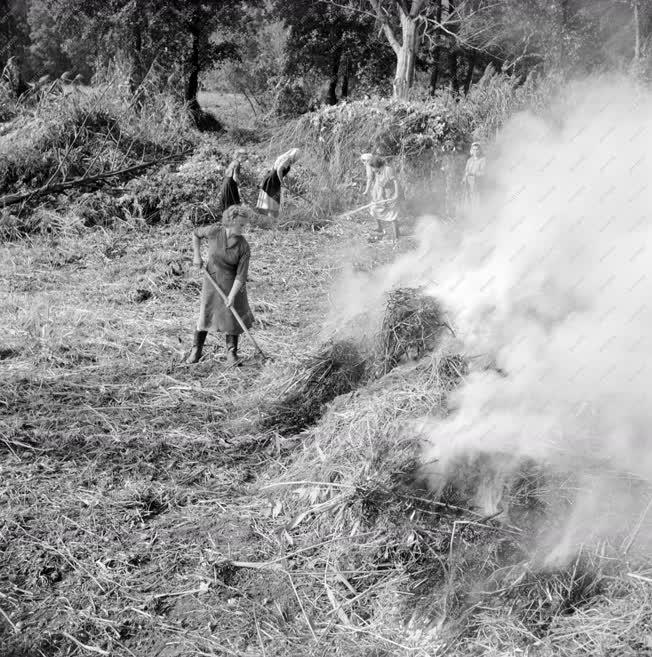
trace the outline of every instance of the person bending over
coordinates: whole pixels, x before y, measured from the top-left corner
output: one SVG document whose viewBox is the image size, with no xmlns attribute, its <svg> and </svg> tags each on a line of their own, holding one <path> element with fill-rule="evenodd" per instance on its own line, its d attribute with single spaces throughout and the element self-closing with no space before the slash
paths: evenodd
<svg viewBox="0 0 652 657">
<path fill-rule="evenodd" d="M 294 148 L 277 158 L 272 169 L 266 174 L 260 186 L 260 190 L 256 210 L 258 213 L 267 215 L 277 219 L 280 213 L 282 184 L 285 177 L 289 172 L 292 164 L 294 164 L 299 157 L 299 149 Z"/>
<path fill-rule="evenodd" d="M 237 149 L 234 155 L 234 158 L 225 171 L 222 187 L 221 202 L 222 212 L 226 211 L 231 205 L 239 205 L 241 201 L 239 190 L 240 179 L 239 179 L 241 164 L 246 157 L 246 151 L 243 149 Z"/>
</svg>

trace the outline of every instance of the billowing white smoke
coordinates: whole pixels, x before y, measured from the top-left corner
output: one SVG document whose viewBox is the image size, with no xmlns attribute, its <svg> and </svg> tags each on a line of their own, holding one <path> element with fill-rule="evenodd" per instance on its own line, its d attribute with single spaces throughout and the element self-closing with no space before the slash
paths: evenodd
<svg viewBox="0 0 652 657">
<path fill-rule="evenodd" d="M 468 222 L 445 225 L 430 217 L 422 222 L 419 250 L 374 276 L 352 275 L 345 289 L 355 308 L 379 307 L 382 293 L 394 285 L 424 285 L 449 308 L 467 355 L 489 355 L 508 376 L 502 377 L 493 370 L 474 372 L 453 400 L 457 410 L 446 419 L 429 423 L 432 447 L 425 457 L 440 473 L 461 453 L 477 450 L 506 454 L 513 458 L 525 457 L 578 472 L 587 493 L 577 498 L 562 552 L 571 549 L 572 541 L 585 539 L 587 525 L 602 532 L 614 519 L 599 502 L 617 497 L 634 518 L 648 502 L 625 496 L 615 473 L 629 473 L 643 480 L 652 480 L 652 100 L 624 80 L 608 79 L 578 83 L 545 119 L 526 114 L 510 120 L 487 155 L 494 195 Z"/>
<path fill-rule="evenodd" d="M 436 255 L 438 265 L 429 289 L 451 309 L 468 353 L 491 354 L 506 378 L 490 371 L 474 373 L 457 394 L 456 411 L 446 420 L 431 423 L 433 447 L 428 457 L 438 459 L 441 469 L 461 451 L 486 450 L 568 465 L 591 472 L 586 499 L 577 502 L 585 519 L 597 524 L 598 505 L 586 502 L 597 494 L 595 468 L 599 461 L 605 470 L 628 472 L 646 481 L 652 479 L 652 99 L 622 81 L 592 81 L 575 88 L 572 102 L 565 98 L 559 106 L 560 116 L 548 121 L 528 115 L 516 116 L 498 137 L 496 157 L 488 163 L 497 188 L 495 198 L 468 223 L 449 259 Z M 604 477 L 598 477 L 601 497 L 615 494 L 605 490 Z M 573 526 L 583 526 L 576 517 Z"/>
</svg>

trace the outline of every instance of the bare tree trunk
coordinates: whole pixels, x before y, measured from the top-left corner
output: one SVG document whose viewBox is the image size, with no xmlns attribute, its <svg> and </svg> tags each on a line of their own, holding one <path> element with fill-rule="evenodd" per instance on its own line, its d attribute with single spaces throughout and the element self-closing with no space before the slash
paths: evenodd
<svg viewBox="0 0 652 657">
<path fill-rule="evenodd" d="M 381 6 L 380 0 L 368 0 L 375 11 L 384 33 L 396 55 L 397 61 L 393 86 L 395 98 L 403 99 L 407 98 L 414 79 L 414 72 L 416 56 L 420 37 L 419 23 L 426 0 L 401 0 L 395 4 L 400 19 L 401 29 L 401 42 L 396 36 Z"/>
<path fill-rule="evenodd" d="M 458 34 L 460 26 L 460 19 L 457 7 L 457 2 L 454 0 L 448 0 L 448 12 L 447 23 L 449 31 L 452 33 L 449 40 L 448 59 L 450 82 L 451 89 L 455 94 L 459 94 L 458 61 L 459 49 L 456 35 Z"/>
<path fill-rule="evenodd" d="M 440 33 L 441 31 L 439 27 L 437 27 L 434 36 L 434 46 L 432 50 L 432 65 L 430 79 L 430 95 L 434 95 L 438 84 L 440 68 L 440 63 L 439 63 L 441 47 L 440 43 L 441 37 Z M 436 20 L 439 26 L 441 25 L 442 17 L 442 0 L 437 0 L 437 7 Z"/>
<path fill-rule="evenodd" d="M 343 98 L 347 98 L 349 91 L 349 78 L 350 74 L 349 65 L 349 58 L 348 54 L 344 56 L 343 70 L 342 73 L 341 96 Z"/>
<path fill-rule="evenodd" d="M 450 84 L 452 90 L 455 94 L 459 93 L 458 66 L 458 52 L 456 46 L 452 46 L 449 51 L 448 55 L 449 63 Z"/>
<path fill-rule="evenodd" d="M 189 66 L 188 77 L 185 89 L 185 100 L 188 104 L 191 113 L 195 119 L 199 117 L 200 108 L 197 97 L 199 87 L 200 59 L 200 28 L 194 23 L 190 28 L 191 40 L 191 51 L 188 64 Z"/>
<path fill-rule="evenodd" d="M 440 52 L 441 48 L 439 44 L 433 48 L 432 57 L 433 60 L 431 69 L 429 91 L 430 95 L 434 95 L 436 91 L 439 79 L 440 67 L 439 58 L 440 60 Z"/>
<path fill-rule="evenodd" d="M 144 77 L 144 71 L 142 49 L 143 24 L 144 10 L 142 0 L 136 0 L 133 11 L 132 22 L 132 31 L 131 36 L 132 40 L 130 57 L 129 88 L 132 95 L 137 94 Z"/>
<path fill-rule="evenodd" d="M 408 15 L 401 13 L 401 21 L 402 43 L 397 59 L 397 66 L 393 85 L 394 89 L 394 97 L 400 99 L 406 99 L 413 83 L 418 35 L 417 24 L 416 20 Z"/>
<path fill-rule="evenodd" d="M 464 93 L 466 96 L 469 92 L 472 82 L 476 64 L 477 56 L 477 51 L 473 50 L 468 57 L 468 70 L 465 78 L 464 85 Z"/>
<path fill-rule="evenodd" d="M 332 105 L 337 104 L 338 98 L 337 100 L 336 88 L 338 83 L 340 66 L 342 57 L 342 47 L 337 47 L 333 54 L 333 58 L 331 62 L 331 73 L 329 81 L 326 99 L 327 104 Z"/>
</svg>

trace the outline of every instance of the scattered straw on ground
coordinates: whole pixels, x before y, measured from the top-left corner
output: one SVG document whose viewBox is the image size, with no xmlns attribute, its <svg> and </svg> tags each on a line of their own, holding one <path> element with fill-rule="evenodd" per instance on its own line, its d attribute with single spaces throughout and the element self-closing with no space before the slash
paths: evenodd
<svg viewBox="0 0 652 657">
<path fill-rule="evenodd" d="M 181 362 L 190 344 L 200 288 L 199 278 L 190 267 L 190 227 L 125 225 L 115 230 L 66 231 L 0 247 L 0 451 L 2 455 L 0 542 L 0 644 L 3 654 L 57 657 L 93 654 L 129 657 L 136 655 L 198 656 L 303 655 L 426 656 L 494 654 L 587 655 L 643 655 L 649 647 L 649 564 L 631 532 L 625 559 L 619 544 L 587 549 L 575 560 L 547 571 L 529 557 L 527 524 L 483 513 L 469 494 L 443 498 L 422 479 L 419 418 L 446 414 L 448 393 L 468 374 L 467 360 L 442 337 L 420 360 L 411 360 L 405 340 L 427 344 L 436 313 L 425 323 L 397 313 L 388 352 L 392 370 L 324 403 L 341 390 L 329 380 L 313 424 L 298 436 L 280 438 L 274 431 L 256 432 L 261 403 L 283 399 L 282 377 L 313 348 L 323 322 L 328 288 L 342 266 L 339 244 L 355 242 L 368 263 L 389 257 L 388 252 L 361 242 L 363 227 L 351 221 L 316 232 L 253 229 L 250 297 L 257 319 L 256 338 L 273 360 L 261 364 L 243 337 L 244 367 L 226 371 L 222 342 L 209 337 L 205 358 L 194 368 Z M 299 386 L 308 410 L 338 362 L 355 363 L 356 348 L 331 351 L 309 362 Z M 523 500 L 551 481 L 531 472 L 518 490 Z"/>
</svg>

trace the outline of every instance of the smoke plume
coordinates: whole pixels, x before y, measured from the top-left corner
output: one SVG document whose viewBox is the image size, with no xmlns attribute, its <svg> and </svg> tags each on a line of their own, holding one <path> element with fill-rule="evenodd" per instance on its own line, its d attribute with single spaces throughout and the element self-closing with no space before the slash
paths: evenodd
<svg viewBox="0 0 652 657">
<path fill-rule="evenodd" d="M 535 459 L 559 470 L 575 472 L 581 483 L 564 539 L 569 543 L 586 537 L 587 524 L 596 536 L 634 518 L 648 501 L 632 496 L 631 481 L 652 482 L 652 359 L 652 275 L 648 272 L 652 231 L 652 188 L 650 184 L 652 136 L 652 99 L 625 81 L 615 79 L 584 82 L 557 103 L 551 116 L 545 119 L 523 114 L 513 118 L 498 137 L 490 164 L 493 198 L 468 221 L 448 259 L 435 247 L 437 269 L 431 273 L 430 290 L 451 309 L 468 354 L 488 354 L 505 376 L 492 370 L 475 372 L 457 393 L 455 414 L 430 426 L 433 445 L 427 458 L 437 459 L 441 474 L 458 453 L 479 450 Z"/>
<path fill-rule="evenodd" d="M 431 419 L 426 427 L 432 442 L 423 459 L 433 463 L 433 478 L 445 478 L 462 454 L 496 453 L 505 472 L 523 459 L 532 459 L 558 472 L 573 473 L 577 490 L 556 549 L 560 558 L 580 540 L 614 534 L 636 524 L 648 502 L 646 488 L 652 479 L 652 274 L 649 270 L 652 240 L 652 97 L 625 80 L 610 78 L 577 83 L 564 98 L 557 99 L 546 117 L 523 114 L 513 117 L 488 149 L 489 197 L 471 217 L 448 225 L 428 216 L 421 221 L 419 250 L 373 276 L 350 273 L 347 288 L 357 288 L 353 307 L 381 307 L 382 292 L 396 285 L 424 285 L 448 307 L 467 355 L 495 362 L 496 369 L 475 368 L 452 401 L 455 410 L 445 419 Z M 500 503 L 497 480 L 476 499 L 490 512 Z"/>
</svg>

